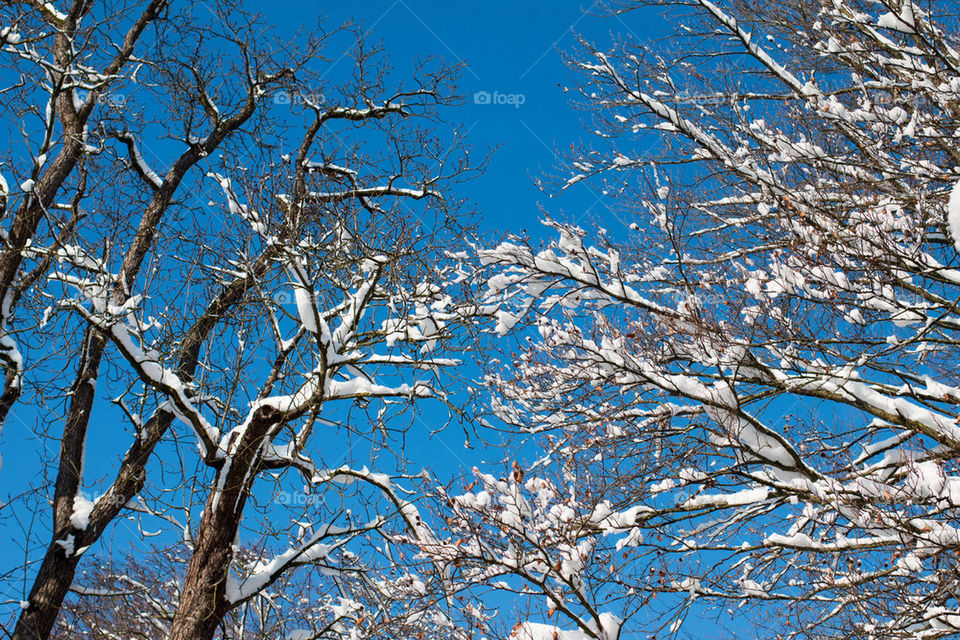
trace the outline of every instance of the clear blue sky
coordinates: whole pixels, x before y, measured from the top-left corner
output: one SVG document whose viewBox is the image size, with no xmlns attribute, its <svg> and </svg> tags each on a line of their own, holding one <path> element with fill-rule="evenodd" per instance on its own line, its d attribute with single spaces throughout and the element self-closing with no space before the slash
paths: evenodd
<svg viewBox="0 0 960 640">
<path fill-rule="evenodd" d="M 313 27 L 321 15 L 328 30 L 346 21 L 354 21 L 375 40 L 381 40 L 397 78 L 410 75 L 420 57 L 435 56 L 450 64 L 464 63 L 459 89 L 466 103 L 446 111 L 445 118 L 467 132 L 466 141 L 482 155 L 485 149 L 494 150 L 487 172 L 460 187 L 460 195 L 469 199 L 479 215 L 477 223 L 481 231 L 496 235 L 511 232 L 539 235 L 540 205 L 552 216 L 569 220 L 590 219 L 618 227 L 593 185 L 581 183 L 558 198 L 549 198 L 534 185 L 534 178 L 557 167 L 556 150 L 565 151 L 589 138 L 589 113 L 576 110 L 569 102 L 574 94 L 563 90 L 581 81 L 561 60 L 561 51 L 577 54 L 577 33 L 604 47 L 616 36 L 629 36 L 639 41 L 665 35 L 666 24 L 638 14 L 624 17 L 598 17 L 596 4 L 568 0 L 453 2 L 434 0 L 366 0 L 362 2 L 310 2 L 302 0 L 250 0 L 244 7 L 258 12 L 284 36 Z M 5 499 L 26 485 L 38 483 L 36 451 L 45 446 L 51 459 L 58 442 L 27 440 L 30 419 L 16 425 L 9 420 L 0 439 L 5 480 L 0 499 Z M 477 464 L 473 454 L 463 452 L 463 433 L 449 432 L 431 440 L 413 434 L 407 444 L 417 451 L 412 457 L 457 467 Z M 114 456 L 91 444 L 98 454 L 88 464 L 113 464 Z M 19 522 L 0 522 L 0 534 L 6 528 L 18 534 Z M 124 526 L 108 536 L 125 546 Z M 2 567 L 22 561 L 14 547 Z M 348 74 L 350 60 L 343 57 L 337 64 Z M 324 55 L 336 61 L 341 51 L 328 50 Z M 43 505 L 38 518 L 45 523 L 50 519 Z M 8 585 L 11 597 L 25 585 Z"/>
<path fill-rule="evenodd" d="M 442 2 L 438 0 L 374 0 L 338 3 L 285 0 L 257 0 L 247 4 L 287 34 L 315 24 L 318 16 L 326 17 L 328 27 L 351 19 L 382 43 L 398 76 L 413 68 L 418 56 L 440 56 L 448 63 L 465 63 L 460 89 L 467 103 L 448 112 L 449 120 L 462 124 L 470 144 L 479 149 L 498 147 L 487 173 L 462 187 L 462 193 L 474 201 L 481 216 L 480 226 L 484 230 L 534 232 L 539 218 L 538 203 L 544 205 L 553 216 L 578 219 L 588 212 L 595 219 L 608 213 L 594 188 L 585 184 L 560 198 L 549 199 L 533 185 L 533 177 L 556 166 L 555 150 L 569 151 L 571 145 L 587 137 L 589 114 L 571 107 L 572 94 L 563 91 L 580 80 L 563 63 L 560 52 L 574 53 L 578 50 L 577 33 L 604 45 L 614 37 L 631 37 L 639 41 L 665 35 L 666 24 L 638 13 L 622 17 L 600 17 L 598 3 L 567 0 L 557 2 L 533 1 Z M 477 104 L 473 97 L 479 92 L 490 93 L 491 104 Z M 493 104 L 495 92 L 503 104 Z"/>
<path fill-rule="evenodd" d="M 574 88 L 584 80 L 564 63 L 561 54 L 579 56 L 578 35 L 604 48 L 618 38 L 641 42 L 666 36 L 670 27 L 654 14 L 637 12 L 622 16 L 601 15 L 599 3 L 564 0 L 557 2 L 491 0 L 487 2 L 442 2 L 438 0 L 377 0 L 337 3 L 290 0 L 252 0 L 244 6 L 258 13 L 284 37 L 293 38 L 298 30 L 311 30 L 321 17 L 323 29 L 330 30 L 347 21 L 355 23 L 373 41 L 381 41 L 396 78 L 408 77 L 423 56 L 441 58 L 448 64 L 465 64 L 458 83 L 465 104 L 446 110 L 446 119 L 468 133 L 465 141 L 481 155 L 486 148 L 493 151 L 487 171 L 457 188 L 460 195 L 469 199 L 478 213 L 477 228 L 495 238 L 507 233 L 529 233 L 533 238 L 543 236 L 539 223 L 543 209 L 553 217 L 569 221 L 598 222 L 613 230 L 623 225 L 608 208 L 597 187 L 585 180 L 557 197 L 550 197 L 535 186 L 534 179 L 558 168 L 557 152 L 568 153 L 572 146 L 591 143 L 590 113 L 573 106 Z M 477 463 L 474 452 L 464 452 L 462 431 L 452 427 L 428 440 L 411 432 L 406 453 L 415 464 L 427 463 L 442 475 L 466 472 Z M 349 71 L 351 61 L 333 46 L 323 52 L 340 67 L 331 71 L 330 78 Z M 424 428 L 436 427 L 428 411 L 419 421 Z M 486 105 L 481 91 L 491 96 Z"/>
<path fill-rule="evenodd" d="M 565 152 L 590 138 L 589 114 L 570 105 L 575 91 L 563 91 L 583 81 L 562 62 L 561 53 L 578 54 L 577 34 L 603 46 L 622 36 L 640 41 L 665 35 L 668 25 L 645 14 L 600 17 L 597 3 L 493 0 L 484 3 L 429 0 L 368 0 L 364 2 L 306 2 L 302 0 L 248 0 L 243 7 L 262 14 L 264 23 L 273 25 L 278 36 L 293 40 L 297 31 L 309 31 L 319 24 L 327 31 L 352 21 L 373 41 L 381 41 L 396 78 L 410 78 L 419 60 L 431 55 L 451 64 L 464 64 L 459 88 L 465 104 L 447 109 L 444 118 L 466 133 L 466 141 L 481 156 L 493 150 L 486 172 L 459 186 L 459 195 L 468 198 L 478 215 L 477 227 L 494 238 L 510 232 L 540 235 L 541 205 L 551 216 L 568 220 L 594 220 L 614 228 L 621 225 L 606 207 L 596 188 L 585 180 L 555 199 L 537 189 L 534 179 L 557 168 L 556 149 Z M 33 418 L 22 404 L 11 416 L 0 437 L 5 482 L 0 499 L 13 495 L 36 481 L 40 448 L 52 460 L 59 443 L 54 439 L 39 440 L 31 436 Z M 440 459 L 468 470 L 476 461 L 463 456 L 463 433 L 454 431 L 433 439 L 407 443 L 427 460 Z M 111 441 L 111 434 L 92 435 L 91 449 L 101 453 L 88 462 L 87 483 L 98 477 L 98 462 L 111 469 L 123 443 Z M 322 53 L 337 64 L 330 77 L 349 75 L 352 61 L 334 46 Z M 166 147 L 161 143 L 144 141 L 144 152 L 155 156 L 155 166 L 167 166 L 156 154 Z M 197 1 L 192 10 L 204 11 L 205 3 Z M 350 44 L 349 37 L 334 42 Z"/>
</svg>

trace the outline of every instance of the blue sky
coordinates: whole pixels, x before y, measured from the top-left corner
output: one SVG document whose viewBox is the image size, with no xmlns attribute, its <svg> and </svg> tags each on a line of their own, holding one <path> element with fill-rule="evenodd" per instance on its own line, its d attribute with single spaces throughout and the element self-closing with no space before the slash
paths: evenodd
<svg viewBox="0 0 960 640">
<path fill-rule="evenodd" d="M 544 210 L 554 217 L 574 221 L 595 221 L 613 229 L 622 225 L 607 208 L 596 187 L 584 180 L 558 197 L 550 197 L 535 186 L 535 178 L 558 168 L 557 149 L 564 153 L 590 139 L 589 112 L 576 109 L 571 103 L 580 78 L 563 63 L 561 52 L 578 56 L 578 34 L 603 47 L 616 38 L 631 37 L 639 41 L 666 35 L 667 24 L 636 12 L 625 16 L 599 16 L 597 2 L 510 2 L 503 0 L 475 3 L 428 0 L 370 0 L 360 3 L 305 2 L 301 0 L 248 0 L 243 7 L 262 14 L 263 22 L 274 26 L 275 34 L 293 41 L 298 31 L 309 31 L 318 24 L 327 31 L 352 21 L 373 41 L 380 41 L 397 80 L 411 77 L 420 59 L 431 55 L 451 65 L 464 64 L 458 87 L 464 103 L 443 112 L 446 121 L 466 133 L 466 141 L 479 155 L 493 151 L 486 172 L 456 188 L 477 213 L 477 227 L 492 239 L 507 233 L 528 233 L 535 237 L 543 235 L 538 223 Z M 11 417 L 0 438 L 4 473 L 18 479 L 7 490 L 13 492 L 36 476 L 38 450 L 45 449 L 50 460 L 59 446 L 55 438 L 38 439 L 31 437 L 33 418 L 22 405 Z M 463 432 L 450 432 L 430 441 L 421 439 L 409 444 L 429 459 L 435 453 L 469 469 L 476 461 L 459 457 L 463 452 Z M 324 56 L 335 63 L 328 75 L 332 81 L 351 72 L 351 59 L 335 46 L 351 44 L 350 38 L 334 39 Z M 159 167 L 166 166 L 169 141 L 144 141 L 144 152 Z M 111 466 L 114 457 L 102 453 L 90 462 L 91 472 L 98 461 Z M 110 434 L 101 434 L 104 441 L 90 445 L 117 445 Z M 192 10 L 202 12 L 206 4 L 197 1 Z M 220 198 L 211 187 L 206 195 L 215 201 Z"/>
<path fill-rule="evenodd" d="M 523 230 L 535 232 L 541 204 L 553 215 L 570 219 L 601 218 L 609 214 L 593 187 L 585 184 L 559 198 L 548 198 L 534 185 L 533 178 L 556 167 L 555 150 L 569 151 L 571 145 L 586 139 L 589 113 L 571 107 L 572 91 L 564 92 L 580 80 L 562 61 L 560 52 L 577 53 L 577 33 L 603 45 L 615 38 L 629 36 L 641 41 L 666 34 L 666 24 L 646 14 L 600 17 L 597 3 L 492 0 L 488 2 L 442 2 L 435 0 L 372 0 L 360 3 L 299 2 L 295 0 L 257 0 L 248 4 L 286 35 L 314 25 L 319 16 L 327 17 L 327 27 L 351 19 L 383 44 L 398 78 L 415 66 L 417 58 L 427 55 L 441 57 L 447 63 L 465 63 L 459 88 L 467 103 L 448 112 L 448 119 L 468 131 L 467 142 L 479 150 L 496 147 L 488 172 L 463 186 L 461 192 L 476 204 L 482 230 L 519 232 Z M 490 94 L 490 103 L 483 104 L 484 93 Z M 350 65 L 346 58 L 337 64 Z"/>
<path fill-rule="evenodd" d="M 447 64 L 464 64 L 458 88 L 465 103 L 445 110 L 445 120 L 466 133 L 465 141 L 481 155 L 488 149 L 493 151 L 486 172 L 457 187 L 457 194 L 468 199 L 477 212 L 477 229 L 493 240 L 509 233 L 528 234 L 535 238 L 545 236 L 538 222 L 545 213 L 562 220 L 601 224 L 613 231 L 624 226 L 607 206 L 597 187 L 586 180 L 554 198 L 536 187 L 535 178 L 558 171 L 558 155 L 592 143 L 590 113 L 574 106 L 575 88 L 584 80 L 564 63 L 562 54 L 580 56 L 578 35 L 604 48 L 615 40 L 629 38 L 641 42 L 666 36 L 670 26 L 651 12 L 635 12 L 622 16 L 600 15 L 599 3 L 492 0 L 484 3 L 442 2 L 435 0 L 371 0 L 360 3 L 303 2 L 295 0 L 252 0 L 244 6 L 262 15 L 281 37 L 294 38 L 299 30 L 308 31 L 319 23 L 328 31 L 348 21 L 356 24 L 373 41 L 380 41 L 397 80 L 408 78 L 422 57 L 440 58 Z M 427 463 L 444 478 L 467 472 L 481 457 L 498 460 L 497 451 L 465 451 L 463 431 L 454 426 L 428 439 L 412 430 L 406 444 L 406 454 L 415 464 Z M 350 39 L 333 40 L 323 55 L 336 62 L 333 69 L 323 71 L 332 79 L 350 70 L 351 60 L 334 44 L 352 43 Z M 423 430 L 433 430 L 444 418 L 427 410 L 418 421 Z M 496 434 L 484 434 L 495 441 Z"/>
<path fill-rule="evenodd" d="M 573 107 L 573 90 L 582 80 L 563 63 L 561 52 L 578 56 L 577 33 L 603 49 L 620 36 L 642 41 L 667 36 L 671 26 L 649 13 L 601 17 L 596 3 L 568 1 L 531 1 L 441 2 L 437 0 L 371 0 L 334 3 L 297 0 L 250 0 L 244 6 L 258 12 L 284 36 L 314 26 L 322 15 L 327 30 L 351 19 L 372 39 L 381 41 L 397 78 L 409 77 L 422 56 L 436 56 L 451 64 L 464 63 L 459 86 L 465 104 L 447 110 L 444 118 L 466 132 L 466 141 L 480 152 L 493 150 L 487 171 L 458 188 L 459 194 L 469 199 L 478 216 L 477 226 L 492 237 L 511 232 L 542 236 L 537 222 L 544 212 L 564 220 L 597 222 L 614 230 L 623 226 L 599 196 L 596 186 L 584 181 L 558 197 L 549 197 L 534 185 L 535 178 L 558 167 L 557 153 L 590 143 L 590 113 Z M 435 425 L 426 413 L 406 441 L 407 453 L 415 463 L 428 463 L 441 472 L 466 471 L 482 457 L 496 458 L 499 452 L 463 449 L 463 433 L 453 428 L 431 439 L 424 436 Z M 0 499 L 7 499 L 12 485 L 39 483 L 35 450 L 45 447 L 51 460 L 60 426 L 53 425 L 50 440 L 21 440 L 33 425 L 8 421 L 0 441 L 0 453 L 4 458 L 3 473 L 14 480 L 0 490 Z M 124 552 L 135 534 L 129 522 L 118 522 L 102 543 Z M 113 465 L 115 452 L 104 447 L 125 445 L 125 441 L 108 442 L 112 434 L 99 432 L 94 464 Z M 716 629 L 711 619 L 690 620 L 682 633 L 715 638 Z M 350 72 L 350 59 L 334 48 L 324 53 L 340 67 L 330 77 Z M 20 564 L 19 549 L 11 544 L 6 559 L 7 564 Z M 50 515 L 42 502 L 36 517 L 45 527 Z M 0 537 L 8 526 L 17 535 L 19 522 L 0 522 Z M 45 533 L 36 537 L 45 543 Z"/>
<path fill-rule="evenodd" d="M 493 151 L 487 171 L 459 187 L 459 194 L 469 200 L 478 214 L 477 227 L 493 237 L 512 232 L 541 236 L 538 224 L 542 207 L 552 216 L 568 220 L 590 220 L 614 227 L 619 226 L 592 185 L 583 182 L 559 197 L 550 198 L 534 185 L 535 178 L 558 167 L 557 150 L 566 151 L 589 139 L 589 113 L 575 109 L 570 103 L 580 79 L 564 64 L 560 53 L 578 54 L 577 33 L 604 47 L 620 35 L 642 40 L 666 34 L 666 24 L 637 13 L 622 17 L 599 17 L 596 5 L 566 0 L 557 2 L 533 1 L 441 2 L 437 0 L 367 0 L 363 2 L 305 2 L 301 0 L 250 0 L 244 6 L 258 12 L 284 36 L 313 27 L 322 15 L 327 30 L 346 21 L 354 21 L 375 40 L 381 40 L 397 78 L 410 76 L 420 58 L 434 55 L 449 64 L 464 63 L 459 86 L 465 104 L 447 110 L 444 118 L 466 132 L 466 140 L 481 156 L 487 148 Z M 24 410 L 24 423 L 8 422 L 0 440 L 4 474 L 16 479 L 10 484 L 37 483 L 38 451 L 44 447 L 50 460 L 59 444 L 54 440 L 24 440 L 32 426 Z M 414 433 L 408 441 L 413 458 L 452 470 L 472 466 L 483 453 L 463 450 L 463 433 L 454 429 L 430 440 Z M 110 434 L 101 433 L 92 467 L 99 462 L 111 466 L 115 457 L 109 449 Z M 128 523 L 121 523 L 102 542 L 124 548 L 129 542 Z M 350 73 L 350 59 L 331 49 L 325 55 L 342 67 L 339 72 Z M 44 528 L 50 517 L 43 503 L 36 515 Z M 21 524 L 9 521 L 0 523 L 0 534 L 8 526 L 16 535 Z M 18 547 L 6 559 L 16 565 L 23 560 Z M 0 498 L 7 499 L 13 487 L 7 485 Z M 52 435 L 58 435 L 60 426 L 53 426 Z"/>
</svg>

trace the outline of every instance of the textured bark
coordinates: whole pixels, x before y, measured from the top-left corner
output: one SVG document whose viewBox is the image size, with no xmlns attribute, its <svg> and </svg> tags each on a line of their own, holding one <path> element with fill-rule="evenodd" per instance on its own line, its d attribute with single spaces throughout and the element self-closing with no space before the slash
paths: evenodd
<svg viewBox="0 0 960 640">
<path fill-rule="evenodd" d="M 277 423 L 281 415 L 275 409 L 268 406 L 258 411 L 245 431 L 230 458 L 230 464 L 222 466 L 216 476 L 222 489 L 210 491 L 194 544 L 194 548 L 169 636 L 169 640 L 211 640 L 230 607 L 226 592 L 226 584 L 233 553 L 233 546 L 250 486 L 254 478 L 260 450 L 270 427 Z"/>
<path fill-rule="evenodd" d="M 53 538 L 45 554 L 39 574 L 33 584 L 28 599 L 28 606 L 19 619 L 13 635 L 14 640 L 48 637 L 73 578 L 79 558 L 75 552 L 89 544 L 86 529 L 79 529 L 70 522 L 74 507 L 74 500 L 81 483 L 83 460 L 88 422 L 95 395 L 95 386 L 88 380 L 96 380 L 105 341 L 100 334 L 92 334 L 93 329 L 88 329 L 84 345 L 82 362 L 72 391 L 71 406 L 61 440 L 58 471 L 53 503 Z"/>
<path fill-rule="evenodd" d="M 106 340 L 98 332 L 88 331 L 85 339 L 83 363 L 78 371 L 62 439 L 54 501 L 53 525 L 54 535 L 28 597 L 28 605 L 19 618 L 12 636 L 13 640 L 23 640 L 49 637 L 61 605 L 72 583 L 79 557 L 68 553 L 63 545 L 71 535 L 74 550 L 87 545 L 88 532 L 77 530 L 70 522 L 74 497 L 82 479 L 82 460 L 90 412 L 96 388 L 87 381 L 96 379 Z M 34 197 L 26 200 L 14 219 L 7 240 L 7 249 L 0 257 L 0 299 L 14 302 L 19 293 L 13 289 L 23 260 L 22 250 L 33 237 L 45 212 L 82 157 L 81 132 L 92 110 L 93 101 L 77 109 L 69 91 L 58 95 L 56 111 L 68 135 L 64 136 L 64 146 L 38 181 Z M 89 3 L 75 2 L 64 23 L 60 24 L 54 50 L 55 60 L 66 69 L 73 54 L 72 40 L 78 21 L 89 9 Z M 122 49 L 108 71 L 117 72 L 128 60 L 135 44 L 146 25 L 155 19 L 165 2 L 154 0 L 126 36 Z M 0 399 L 0 423 L 4 419 L 20 395 L 19 372 L 9 366 L 5 374 L 5 387 Z"/>
<path fill-rule="evenodd" d="M 62 148 L 39 177 L 32 197 L 25 199 L 13 219 L 0 256 L 0 300 L 6 306 L 4 313 L 9 314 L 23 291 L 18 279 L 23 259 L 23 250 L 36 234 L 39 225 L 60 191 L 83 157 L 82 133 L 94 108 L 97 91 L 78 109 L 73 100 L 72 91 L 61 91 L 56 97 L 56 113 L 63 126 Z M 80 20 L 90 11 L 92 4 L 89 0 L 75 0 L 62 23 L 50 13 L 44 13 L 45 17 L 58 32 L 54 45 L 54 58 L 61 70 L 69 68 L 75 52 L 73 40 Z M 116 56 L 103 72 L 104 77 L 116 75 L 128 62 L 141 35 L 148 25 L 157 19 L 169 0 L 152 0 L 134 24 L 127 32 Z M 21 373 L 13 363 L 6 363 L 4 389 L 0 397 L 0 425 L 20 396 Z M 66 76 L 54 77 L 55 85 L 67 80 Z M 2 317 L 5 323 L 9 317 Z"/>
<path fill-rule="evenodd" d="M 50 547 L 45 555 L 30 595 L 29 605 L 19 619 L 12 635 L 12 640 L 41 640 L 49 637 L 63 601 L 70 587 L 79 557 L 74 555 L 68 557 L 64 549 L 55 544 Z M 65 575 L 71 576 L 71 580 L 62 580 Z"/>
<path fill-rule="evenodd" d="M 137 495 L 144 484 L 146 466 L 154 449 L 173 421 L 172 413 L 160 412 L 145 424 L 144 437 L 136 440 L 126 454 L 116 478 L 107 492 L 91 512 L 87 529 L 78 532 L 70 524 L 72 498 L 80 482 L 77 453 L 81 452 L 93 399 L 93 386 L 82 383 L 73 397 L 63 440 L 56 494 L 64 499 L 55 499 L 55 540 L 47 550 L 28 599 L 29 605 L 19 619 L 13 635 L 14 640 L 30 640 L 49 637 L 62 603 L 74 579 L 79 558 L 65 556 L 63 548 L 56 542 L 73 533 L 77 548 L 92 544 L 99 538 L 129 499 Z M 201 347 L 212 329 L 225 313 L 242 299 L 255 279 L 267 269 L 274 254 L 272 249 L 259 258 L 248 277 L 238 279 L 223 288 L 187 333 L 182 347 L 178 374 L 185 379 L 191 379 L 198 364 Z M 94 378 L 104 346 L 100 332 L 93 332 L 86 362 L 76 378 L 82 382 L 84 373 Z"/>
<path fill-rule="evenodd" d="M 212 493 L 206 504 L 206 511 L 199 530 L 175 617 L 169 635 L 169 640 L 200 640 L 213 637 L 217 628 L 227 612 L 225 585 L 232 554 L 231 546 L 240 520 L 222 509 L 215 510 L 210 518 L 205 514 L 211 510 Z"/>
</svg>

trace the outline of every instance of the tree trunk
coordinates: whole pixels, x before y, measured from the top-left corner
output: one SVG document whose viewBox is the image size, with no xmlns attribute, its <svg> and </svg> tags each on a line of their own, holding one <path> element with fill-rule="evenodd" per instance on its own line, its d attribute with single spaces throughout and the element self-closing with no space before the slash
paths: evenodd
<svg viewBox="0 0 960 640">
<path fill-rule="evenodd" d="M 10 640 L 45 640 L 49 637 L 63 601 L 72 583 L 79 557 L 75 555 L 67 556 L 63 548 L 54 543 L 47 551 L 30 593 L 27 607 L 20 616 Z"/>
<path fill-rule="evenodd" d="M 73 581 L 80 557 L 76 552 L 90 544 L 86 529 L 78 529 L 71 522 L 76 496 L 81 485 L 83 460 L 87 431 L 95 394 L 95 386 L 89 382 L 97 379 L 106 338 L 88 327 L 84 335 L 83 361 L 77 373 L 71 396 L 71 402 L 60 445 L 59 466 L 54 494 L 53 517 L 54 536 L 44 556 L 38 576 L 31 589 L 27 607 L 20 616 L 13 636 L 16 640 L 48 637 L 63 601 Z"/>
<path fill-rule="evenodd" d="M 250 485 L 255 475 L 254 469 L 259 462 L 259 452 L 268 431 L 279 419 L 278 411 L 269 405 L 258 410 L 240 437 L 236 447 L 228 447 L 227 458 L 228 462 L 217 473 L 218 487 L 211 491 L 207 499 L 179 601 L 168 640 L 212 640 L 217 628 L 230 608 L 226 592 L 226 583 L 232 559 L 233 547 Z"/>
<path fill-rule="evenodd" d="M 178 605 L 169 636 L 169 640 L 211 640 L 228 609 L 226 594 L 226 582 L 232 557 L 232 546 L 239 522 L 239 517 L 233 518 L 223 507 L 225 496 L 221 496 L 221 503 L 208 519 L 213 507 L 211 503 L 216 494 L 212 493 L 208 499 Z"/>
</svg>

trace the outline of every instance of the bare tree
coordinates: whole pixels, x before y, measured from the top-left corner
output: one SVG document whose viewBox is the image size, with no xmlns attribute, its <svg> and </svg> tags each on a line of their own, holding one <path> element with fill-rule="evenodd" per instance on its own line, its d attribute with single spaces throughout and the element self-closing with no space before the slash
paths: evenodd
<svg viewBox="0 0 960 640">
<path fill-rule="evenodd" d="M 506 372 L 491 375 L 498 417 L 533 437 L 539 453 L 498 474 L 477 470 L 477 486 L 446 493 L 450 534 L 433 552 L 457 564 L 465 584 L 476 581 L 518 593 L 528 608 L 516 626 L 501 631 L 518 638 L 611 638 L 676 632 L 688 616 L 742 625 L 758 620 L 757 635 L 775 637 L 940 638 L 960 633 L 960 602 L 957 595 L 960 495 L 958 406 L 960 194 L 947 200 L 960 175 L 960 44 L 952 3 L 905 0 L 785 2 L 629 2 L 617 7 L 625 21 L 645 6 L 666 8 L 678 35 L 652 48 L 628 41 L 608 52 L 589 46 L 573 63 L 586 77 L 580 93 L 601 124 L 598 148 L 578 153 L 562 188 L 599 179 L 622 226 L 606 224 L 589 240 L 587 230 L 550 221 L 556 240 L 543 247 L 517 237 L 480 253 L 500 334 L 524 326 L 529 343 Z"/>
<path fill-rule="evenodd" d="M 236 3 L 74 2 L 13 2 L 0 7 L 4 117 L 23 139 L 11 141 L 3 165 L 3 244 L 0 253 L 0 348 L 6 372 L 0 419 L 15 414 L 37 425 L 37 435 L 59 443 L 55 459 L 38 461 L 36 490 L 50 502 L 52 521 L 24 527 L 25 566 L 4 578 L 26 585 L 11 634 L 18 639 L 49 637 L 71 585 L 90 598 L 132 598 L 141 618 L 95 635 L 152 634 L 195 640 L 254 626 L 267 636 L 293 622 L 290 614 L 243 626 L 256 607 L 279 607 L 283 598 L 264 595 L 300 566 L 341 577 L 342 595 L 364 606 L 333 604 L 360 629 L 380 634 L 404 597 L 425 596 L 427 589 L 381 547 L 381 558 L 368 563 L 359 552 L 399 525 L 418 538 L 430 537 L 400 479 L 367 468 L 383 458 L 387 472 L 403 475 L 404 462 L 390 446 L 421 403 L 451 404 L 442 387 L 443 370 L 456 364 L 449 341 L 461 317 L 450 296 L 456 279 L 444 251 L 464 234 L 457 217 L 461 207 L 445 190 L 473 170 L 456 133 L 436 129 L 438 110 L 454 102 L 454 70 L 426 62 L 404 83 L 387 76 L 380 51 L 349 30 L 280 41 Z M 162 532 L 170 555 L 136 560 L 157 570 L 174 557 L 185 561 L 180 584 L 146 584 L 135 595 L 110 592 L 112 581 L 129 592 L 138 578 L 113 573 L 87 589 L 78 575 L 82 559 L 120 519 L 134 524 L 134 539 Z M 328 637 L 344 631 L 330 607 L 307 618 L 299 637 Z M 404 634 L 443 633 L 437 613 L 394 627 Z M 343 45 L 329 65 L 321 57 L 326 42 Z M 329 68 L 345 58 L 353 65 L 344 77 Z M 89 445 L 107 440 L 118 457 Z M 355 440 L 372 452 L 363 455 L 351 449 Z M 97 625 L 120 622 L 118 617 L 100 616 Z"/>
<path fill-rule="evenodd" d="M 222 638 L 294 638 L 298 640 L 344 638 L 470 638 L 458 629 L 462 622 L 448 617 L 433 596 L 435 592 L 427 579 L 410 572 L 403 573 L 403 579 L 375 580 L 370 565 L 361 563 L 359 556 L 342 557 L 336 565 L 329 555 L 320 572 L 284 572 L 274 583 L 228 611 L 219 625 Z M 122 561 L 80 572 L 82 584 L 72 587 L 73 597 L 66 600 L 51 637 L 65 639 L 115 637 L 159 640 L 167 637 L 180 595 L 179 589 L 190 554 L 173 550 L 160 550 L 151 553 L 131 555 Z M 246 548 L 235 552 L 236 562 L 253 567 L 265 559 L 258 550 Z"/>
</svg>

